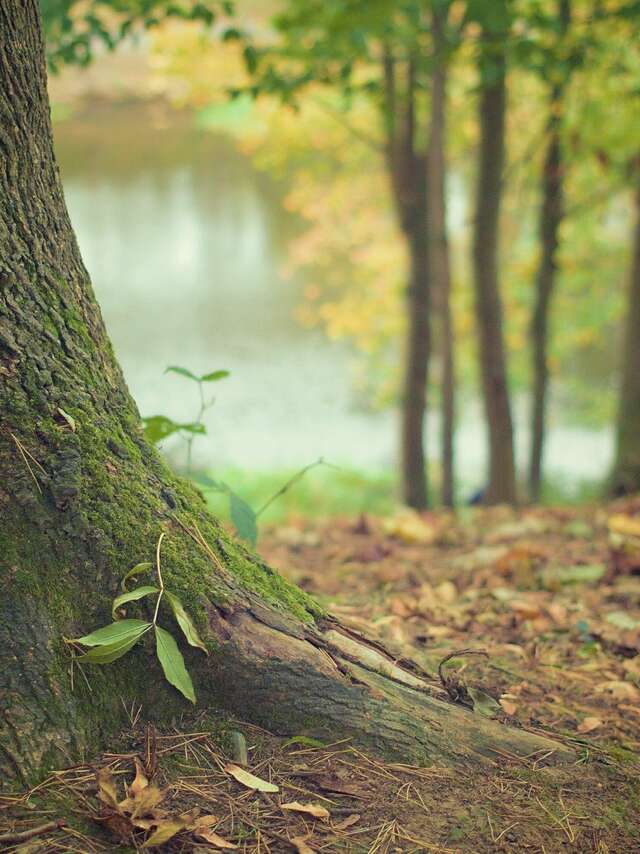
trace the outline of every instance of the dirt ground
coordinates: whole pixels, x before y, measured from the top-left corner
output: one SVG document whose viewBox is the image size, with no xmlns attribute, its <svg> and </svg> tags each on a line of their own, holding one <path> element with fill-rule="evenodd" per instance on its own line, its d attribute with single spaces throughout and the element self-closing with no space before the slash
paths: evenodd
<svg viewBox="0 0 640 854">
<path fill-rule="evenodd" d="M 380 638 L 399 655 L 415 658 L 438 680 L 445 680 L 474 711 L 571 741 L 579 757 L 574 768 L 559 770 L 500 756 L 482 768 L 414 767 L 384 764 L 344 742 L 324 746 L 305 739 L 280 739 L 243 723 L 203 717 L 172 733 L 155 733 L 132 714 L 131 731 L 93 764 L 59 771 L 32 792 L 0 799 L 0 850 L 27 853 L 137 851 L 163 828 L 172 838 L 151 850 L 181 852 L 233 849 L 242 852 L 451 852 L 589 852 L 625 854 L 640 848 L 640 501 L 628 502 L 582 509 L 479 509 L 418 515 L 404 512 L 390 518 L 331 519 L 321 523 L 297 518 L 263 532 L 259 550 L 269 561 L 318 598 L 344 622 Z M 250 781 L 236 771 L 246 743 Z M 2 842 L 2 835 L 35 831 L 30 839 Z M 66 827 L 41 829 L 64 818 Z"/>
</svg>

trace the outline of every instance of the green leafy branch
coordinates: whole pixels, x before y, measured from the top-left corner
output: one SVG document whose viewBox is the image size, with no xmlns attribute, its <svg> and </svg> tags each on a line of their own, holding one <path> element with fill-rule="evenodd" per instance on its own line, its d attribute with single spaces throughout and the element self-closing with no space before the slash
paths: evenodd
<svg viewBox="0 0 640 854">
<path fill-rule="evenodd" d="M 175 433 L 181 433 L 187 442 L 187 473 L 191 472 L 192 449 L 193 441 L 197 435 L 207 435 L 207 430 L 203 421 L 204 413 L 215 403 L 215 398 L 205 401 L 204 384 L 219 381 L 229 376 L 230 372 L 226 370 L 217 370 L 198 375 L 181 366 L 168 366 L 163 373 L 174 373 L 197 383 L 199 395 L 199 410 L 194 422 L 182 423 L 175 422 L 165 415 L 157 415 L 143 418 L 145 436 L 151 443 L 156 444 Z"/>
<path fill-rule="evenodd" d="M 123 578 L 121 586 L 123 592 L 114 598 L 112 606 L 112 615 L 114 622 L 80 638 L 64 640 L 69 644 L 86 646 L 91 649 L 73 657 L 78 664 L 102 665 L 111 663 L 124 656 L 150 631 L 155 632 L 156 652 L 166 680 L 195 705 L 196 697 L 192 681 L 184 663 L 184 659 L 172 634 L 157 623 L 161 599 L 166 600 L 187 642 L 209 654 L 194 625 L 178 597 L 165 588 L 162 576 L 160 554 L 162 542 L 165 534 L 161 532 L 156 549 L 156 571 L 159 586 L 143 585 L 131 590 L 126 589 L 127 581 L 152 569 L 153 564 L 149 562 L 137 564 Z M 118 611 L 123 605 L 157 593 L 153 618 L 151 622 L 133 618 L 117 619 Z"/>
</svg>

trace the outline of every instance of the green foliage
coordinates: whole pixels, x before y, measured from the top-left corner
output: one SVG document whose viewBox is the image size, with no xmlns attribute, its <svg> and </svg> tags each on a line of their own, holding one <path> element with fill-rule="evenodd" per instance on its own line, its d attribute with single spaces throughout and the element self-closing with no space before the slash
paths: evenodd
<svg viewBox="0 0 640 854">
<path fill-rule="evenodd" d="M 156 26 L 168 18 L 199 21 L 206 26 L 212 25 L 219 10 L 230 14 L 234 11 L 232 2 L 215 2 L 196 0 L 88 0 L 40 0 L 40 4 L 46 39 L 48 63 L 53 71 L 66 64 L 87 65 L 92 59 L 97 43 L 111 51 L 130 34 L 136 26 L 146 29 Z"/>
<path fill-rule="evenodd" d="M 191 678 L 185 666 L 183 657 L 172 635 L 159 626 L 155 624 L 156 646 L 157 655 L 167 681 L 175 687 L 188 699 L 195 704 L 196 698 Z"/>
<path fill-rule="evenodd" d="M 193 435 L 201 435 L 206 434 L 206 429 L 204 425 L 198 422 L 184 423 L 178 423 L 166 416 L 158 415 L 143 418 L 144 431 L 146 439 L 153 444 L 157 444 L 175 433 L 185 433 Z"/>
<path fill-rule="evenodd" d="M 151 595 L 157 594 L 153 621 L 146 621 L 132 618 L 120 619 L 89 634 L 66 642 L 70 644 L 90 647 L 89 651 L 73 657 L 78 664 L 102 665 L 111 663 L 122 657 L 138 643 L 151 628 L 155 632 L 157 656 L 166 679 L 192 703 L 196 702 L 194 687 L 175 639 L 168 631 L 157 624 L 158 611 L 162 597 L 166 599 L 177 622 L 188 643 L 209 654 L 196 629 L 179 598 L 165 589 L 160 569 L 160 546 L 164 535 L 160 536 L 157 549 L 157 571 L 159 586 L 145 585 L 126 592 L 126 581 L 148 570 L 153 566 L 147 562 L 138 564 L 126 573 L 122 582 L 123 593 L 115 597 L 112 604 L 112 614 L 115 618 L 119 609 L 124 605 Z"/>
</svg>

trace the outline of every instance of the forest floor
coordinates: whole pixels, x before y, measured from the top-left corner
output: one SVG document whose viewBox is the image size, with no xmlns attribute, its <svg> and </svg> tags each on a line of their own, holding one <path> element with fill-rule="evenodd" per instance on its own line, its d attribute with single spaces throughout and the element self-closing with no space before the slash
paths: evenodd
<svg viewBox="0 0 640 854">
<path fill-rule="evenodd" d="M 386 518 L 335 518 L 321 522 L 294 518 L 263 531 L 259 551 L 289 578 L 311 592 L 347 624 L 380 638 L 400 656 L 412 657 L 437 678 L 466 684 L 476 714 L 492 715 L 510 725 L 548 731 L 574 745 L 579 758 L 574 768 L 556 769 L 504 755 L 482 767 L 453 770 L 435 765 L 421 768 L 381 763 L 344 742 L 324 746 L 305 739 L 280 739 L 246 724 L 199 719 L 188 729 L 157 735 L 137 722 L 114 749 L 91 764 L 58 772 L 34 792 L 0 800 L 0 850 L 28 853 L 140 850 L 151 826 L 176 834 L 158 850 L 180 852 L 232 849 L 249 854 L 276 852 L 424 852 L 588 852 L 624 854 L 640 850 L 640 500 L 576 509 L 466 509 L 458 513 L 400 514 Z M 250 788 L 237 779 L 230 730 L 243 732 L 249 749 Z M 2 847 L 2 833 L 28 831 L 63 816 L 69 825 Z M 129 782 L 127 801 L 122 805 L 124 780 Z"/>
</svg>

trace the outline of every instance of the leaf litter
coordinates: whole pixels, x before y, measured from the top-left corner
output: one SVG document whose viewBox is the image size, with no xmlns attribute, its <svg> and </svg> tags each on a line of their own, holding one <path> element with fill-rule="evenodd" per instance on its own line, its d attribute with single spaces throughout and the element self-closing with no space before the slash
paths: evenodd
<svg viewBox="0 0 640 854">
<path fill-rule="evenodd" d="M 349 626 L 373 635 L 434 674 L 442 669 L 444 687 L 475 712 L 532 729 L 549 729 L 572 740 L 580 752 L 579 765 L 570 769 L 545 768 L 499 756 L 485 768 L 416 767 L 379 762 L 345 741 L 330 745 L 318 743 L 310 732 L 283 739 L 241 722 L 205 717 L 192 718 L 192 728 L 158 734 L 135 725 L 123 735 L 119 753 L 107 753 L 91 764 L 58 771 L 30 792 L 0 797 L 0 851 L 101 853 L 119 848 L 173 852 L 233 849 L 251 854 L 278 852 L 415 852 L 566 851 L 598 853 L 640 850 L 638 763 L 640 734 L 640 501 L 581 509 L 476 509 L 453 513 L 401 514 L 395 519 L 334 519 L 320 523 L 294 519 L 263 534 L 260 551 L 292 580 L 314 593 Z M 248 741 L 249 768 L 235 765 L 230 735 L 241 729 Z M 3 849 L 2 835 L 54 826 L 55 830 Z M 268 785 L 268 792 L 246 782 L 247 778 Z"/>
</svg>

